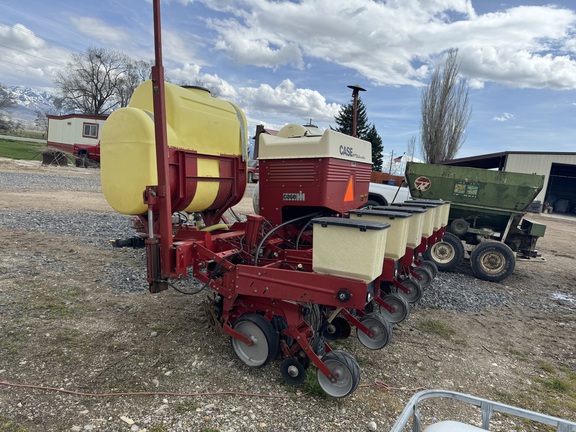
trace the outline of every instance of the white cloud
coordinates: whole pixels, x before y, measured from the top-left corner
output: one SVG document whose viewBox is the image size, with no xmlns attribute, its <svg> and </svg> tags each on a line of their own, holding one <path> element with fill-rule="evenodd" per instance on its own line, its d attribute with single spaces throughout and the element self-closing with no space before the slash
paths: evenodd
<svg viewBox="0 0 576 432">
<path fill-rule="evenodd" d="M 45 44 L 44 40 L 38 37 L 30 30 L 21 24 L 16 24 L 10 28 L 10 26 L 0 25 L 0 43 L 10 47 L 15 50 L 25 50 L 29 49 L 34 50 L 41 49 Z"/>
<path fill-rule="evenodd" d="M 335 115 L 337 115 L 340 109 L 340 105 L 335 103 L 327 103 L 324 97 L 316 90 L 297 88 L 290 80 L 286 79 L 274 88 L 267 84 L 263 84 L 258 87 L 243 87 L 238 89 L 238 104 L 250 112 L 257 112 L 268 113 L 272 115 L 280 115 L 285 118 L 299 119 L 300 121 L 311 118 L 315 122 L 332 122 Z"/>
<path fill-rule="evenodd" d="M 28 28 L 21 24 L 10 26 L 0 25 L 0 74 L 2 83 L 8 85 L 20 85 L 24 80 L 39 87 L 47 90 L 47 84 L 51 84 L 54 72 L 64 66 L 70 52 L 57 46 L 50 45 Z"/>
<path fill-rule="evenodd" d="M 234 13 L 225 19 L 211 20 L 209 25 L 219 34 L 214 48 L 225 51 L 238 63 L 273 68 L 289 65 L 298 69 L 309 62 L 306 58 L 323 60 L 357 71 L 377 85 L 420 85 L 429 72 L 429 65 L 441 53 L 449 48 L 459 48 L 461 55 L 463 72 L 478 89 L 487 81 L 499 82 L 510 86 L 563 89 L 576 87 L 576 62 L 566 54 L 575 52 L 574 34 L 576 15 L 574 11 L 553 6 L 526 6 L 511 8 L 500 12 L 477 15 L 470 0 L 392 0 L 385 2 L 366 0 L 304 0 L 299 1 L 231 0 L 214 5 L 211 1 L 204 0 L 205 6 Z"/>
<path fill-rule="evenodd" d="M 113 44 L 124 43 L 130 40 L 130 34 L 125 29 L 111 26 L 103 21 L 95 18 L 87 17 L 71 17 L 72 24 L 75 26 L 76 30 L 96 40 L 98 40 L 106 44 Z"/>
<path fill-rule="evenodd" d="M 501 115 L 502 116 L 497 116 L 493 118 L 494 121 L 503 122 L 509 121 L 513 119 L 514 117 L 514 115 L 506 112 Z"/>
</svg>

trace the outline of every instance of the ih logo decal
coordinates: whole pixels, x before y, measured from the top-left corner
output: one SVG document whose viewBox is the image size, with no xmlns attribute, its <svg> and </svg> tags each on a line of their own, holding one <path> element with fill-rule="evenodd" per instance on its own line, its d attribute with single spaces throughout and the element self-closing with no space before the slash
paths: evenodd
<svg viewBox="0 0 576 432">
<path fill-rule="evenodd" d="M 424 191 L 428 190 L 431 186 L 431 180 L 424 176 L 420 176 L 414 181 L 414 185 L 417 190 L 420 191 Z"/>
</svg>

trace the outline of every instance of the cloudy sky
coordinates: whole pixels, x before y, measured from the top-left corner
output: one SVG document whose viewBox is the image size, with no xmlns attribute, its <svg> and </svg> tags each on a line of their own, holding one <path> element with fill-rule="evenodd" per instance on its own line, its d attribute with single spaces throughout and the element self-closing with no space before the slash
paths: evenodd
<svg viewBox="0 0 576 432">
<path fill-rule="evenodd" d="M 421 93 L 435 67 L 442 62 L 447 49 L 458 48 L 462 75 L 469 81 L 472 112 L 465 143 L 458 155 L 462 157 L 501 151 L 576 151 L 576 3 L 572 0 L 512 0 L 508 1 L 474 0 L 168 0 L 162 2 L 164 64 L 170 78 L 177 83 L 200 80 L 220 90 L 220 97 L 236 102 L 248 116 L 251 132 L 260 123 L 276 129 L 287 123 L 312 122 L 324 128 L 334 124 L 334 116 L 351 98 L 350 84 L 357 84 L 368 90 L 361 94 L 371 123 L 375 123 L 387 153 L 403 154 L 412 136 L 419 137 Z M 135 59 L 153 59 L 152 0 L 102 0 L 91 2 L 72 0 L 0 0 L 0 83 L 50 90 L 54 71 L 64 68 L 72 53 L 82 52 L 91 46 L 121 50 Z"/>
</svg>

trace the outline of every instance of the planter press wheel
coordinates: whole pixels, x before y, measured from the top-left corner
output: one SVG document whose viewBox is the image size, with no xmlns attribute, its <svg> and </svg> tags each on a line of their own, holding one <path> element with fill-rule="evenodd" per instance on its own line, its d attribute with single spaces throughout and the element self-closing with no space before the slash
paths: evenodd
<svg viewBox="0 0 576 432">
<path fill-rule="evenodd" d="M 433 279 L 433 276 L 431 272 L 426 268 L 422 266 L 419 266 L 412 269 L 412 273 L 413 271 L 420 279 L 415 278 L 413 279 L 417 279 L 421 287 L 424 289 L 428 288 L 431 284 Z"/>
<path fill-rule="evenodd" d="M 333 382 L 318 369 L 317 372 L 317 380 L 322 390 L 330 396 L 339 398 L 347 396 L 356 390 L 360 381 L 360 368 L 354 357 L 344 351 L 334 350 L 322 357 L 322 361 L 335 377 L 337 381 Z"/>
<path fill-rule="evenodd" d="M 275 356 L 278 350 L 279 338 L 270 321 L 258 314 L 245 314 L 236 321 L 233 327 L 235 330 L 250 338 L 255 343 L 251 346 L 237 339 L 231 337 L 231 344 L 234 351 L 238 358 L 247 365 L 251 367 L 259 367 L 263 366 L 272 360 Z"/>
<path fill-rule="evenodd" d="M 344 339 L 350 336 L 351 332 L 351 326 L 345 318 L 341 317 L 337 317 L 331 321 L 327 326 L 323 333 L 324 337 L 329 340 L 333 340 Z"/>
<path fill-rule="evenodd" d="M 286 358 L 281 362 L 280 367 L 281 374 L 286 383 L 290 385 L 295 386 L 301 384 L 305 381 L 306 377 L 306 370 L 304 366 L 298 361 L 292 358 Z"/>
<path fill-rule="evenodd" d="M 382 299 L 384 301 L 392 308 L 395 310 L 391 311 L 380 305 L 380 314 L 388 321 L 393 324 L 402 322 L 409 316 L 410 312 L 410 306 L 407 300 L 402 296 L 397 293 L 386 294 Z"/>
<path fill-rule="evenodd" d="M 414 304 L 420 300 L 423 294 L 423 290 L 420 284 L 417 280 L 413 279 L 405 279 L 400 282 L 408 292 L 405 291 L 398 287 L 398 294 L 404 297 L 410 304 Z"/>
<path fill-rule="evenodd" d="M 373 350 L 381 349 L 388 345 L 392 339 L 392 326 L 380 313 L 371 313 L 360 318 L 360 322 L 373 332 L 374 336 L 371 337 L 357 328 L 357 336 L 360 342 L 366 347 Z"/>
<path fill-rule="evenodd" d="M 514 271 L 515 265 L 515 256 L 510 247 L 503 243 L 491 241 L 481 243 L 471 252 L 470 262 L 474 275 L 480 279 L 493 282 L 497 282 L 505 279 Z"/>
<path fill-rule="evenodd" d="M 431 272 L 433 279 L 437 277 L 439 271 L 437 266 L 433 261 L 429 260 L 424 260 L 420 262 L 420 266 L 425 268 L 429 270 Z"/>
<path fill-rule="evenodd" d="M 451 271 L 457 268 L 462 262 L 464 258 L 464 247 L 458 237 L 450 233 L 445 233 L 441 241 L 435 243 L 424 252 L 424 257 L 436 264 L 437 268 L 442 271 Z"/>
</svg>

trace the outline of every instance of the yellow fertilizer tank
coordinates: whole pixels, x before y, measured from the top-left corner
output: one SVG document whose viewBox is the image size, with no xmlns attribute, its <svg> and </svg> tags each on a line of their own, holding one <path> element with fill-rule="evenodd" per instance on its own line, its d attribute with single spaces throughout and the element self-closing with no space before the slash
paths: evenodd
<svg viewBox="0 0 576 432">
<path fill-rule="evenodd" d="M 165 82 L 166 127 L 168 144 L 170 188 L 173 206 L 172 211 L 197 212 L 231 206 L 240 201 L 245 189 L 247 134 L 246 120 L 241 110 L 232 103 L 213 98 L 207 90 L 199 88 L 185 88 Z M 101 139 L 101 179 L 103 192 L 109 204 L 120 213 L 131 215 L 143 214 L 148 210 L 142 196 L 146 186 L 157 185 L 157 174 L 152 81 L 146 81 L 135 90 L 128 107 L 117 110 L 109 116 L 103 127 Z"/>
</svg>

